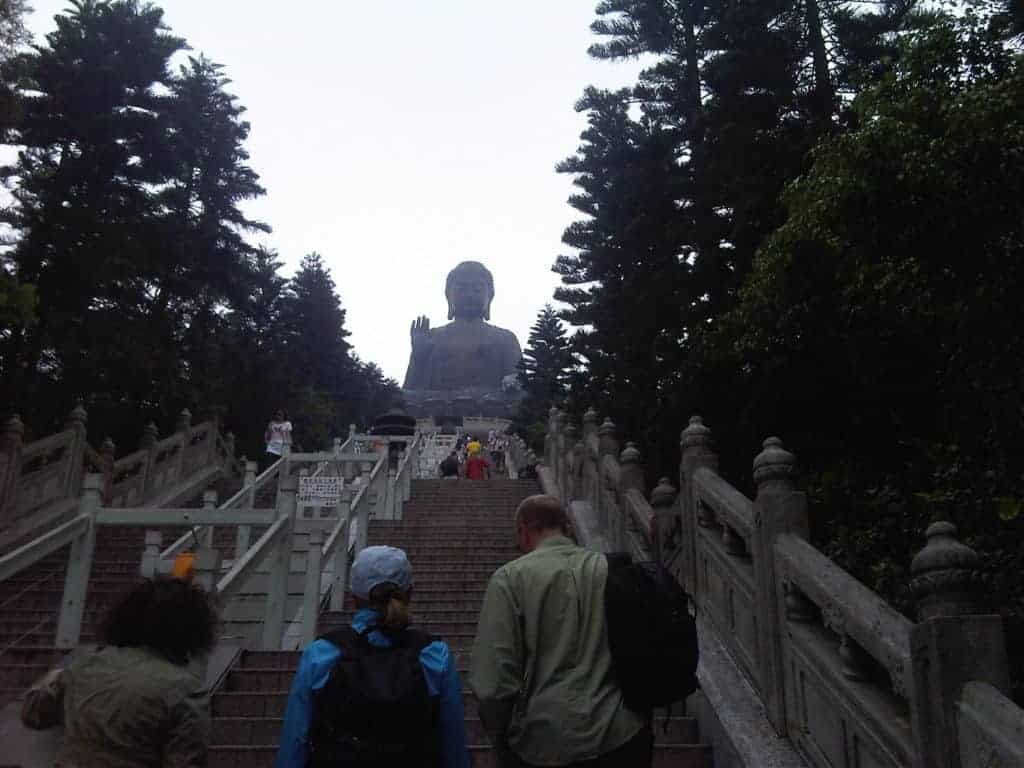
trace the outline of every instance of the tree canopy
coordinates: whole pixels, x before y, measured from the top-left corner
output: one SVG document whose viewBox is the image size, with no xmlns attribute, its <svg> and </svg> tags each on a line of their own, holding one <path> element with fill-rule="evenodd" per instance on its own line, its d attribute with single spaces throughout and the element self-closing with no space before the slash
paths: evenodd
<svg viewBox="0 0 1024 768">
<path fill-rule="evenodd" d="M 993 565 L 993 605 L 1006 615 L 1011 648 L 1024 646 L 1024 585 L 1019 577 L 1024 538 L 1023 405 L 1018 381 L 1024 357 L 1020 302 L 1024 209 L 1024 95 L 1019 47 L 1020 3 L 966 3 L 947 12 L 910 0 L 866 4 L 839 0 L 725 3 L 718 0 L 605 0 L 597 5 L 592 54 L 601 58 L 654 57 L 634 86 L 611 94 L 587 88 L 577 107 L 589 118 L 578 151 L 559 167 L 579 189 L 568 202 L 582 216 L 564 231 L 568 250 L 553 263 L 564 284 L 554 292 L 583 367 L 566 400 L 577 416 L 589 405 L 611 416 L 628 438 L 640 442 L 652 478 L 671 473 L 678 458 L 678 433 L 690 414 L 701 413 L 718 438 L 723 470 L 739 486 L 751 489 L 749 459 L 765 436 L 777 433 L 804 462 L 816 542 L 859 578 L 905 609 L 907 568 L 930 518 L 950 518 Z M 1015 677 L 1024 680 L 1024 654 L 1016 653 Z"/>
<path fill-rule="evenodd" d="M 250 456 L 258 454 L 265 421 L 275 409 L 286 408 L 296 415 L 296 439 L 312 446 L 347 431 L 348 422 L 368 422 L 374 414 L 365 409 L 391 406 L 398 386 L 352 354 L 338 291 L 321 256 L 308 254 L 293 278 L 282 277 L 279 255 L 254 244 L 250 236 L 270 232 L 270 227 L 245 215 L 245 203 L 265 194 L 245 148 L 250 128 L 223 67 L 202 54 L 183 56 L 188 44 L 166 27 L 160 8 L 133 0 L 76 0 L 56 18 L 57 29 L 32 48 L 14 48 L 25 40 L 18 22 L 23 3 L 0 3 L 0 41 L 6 42 L 0 72 L 16 107 L 0 130 L 4 142 L 19 149 L 15 160 L 0 170 L 15 199 L 0 215 L 12 235 L 0 255 L 0 399 L 38 433 L 57 425 L 74 399 L 85 399 L 91 427 L 125 445 L 135 445 L 142 425 L 151 419 L 168 427 L 183 406 L 198 414 L 219 408 Z"/>
</svg>

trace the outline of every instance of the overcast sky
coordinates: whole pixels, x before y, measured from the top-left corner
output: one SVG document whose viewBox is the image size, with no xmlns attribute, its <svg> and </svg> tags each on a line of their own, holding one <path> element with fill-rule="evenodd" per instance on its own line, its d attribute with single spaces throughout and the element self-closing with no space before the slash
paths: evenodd
<svg viewBox="0 0 1024 768">
<path fill-rule="evenodd" d="M 549 266 L 563 249 L 559 236 L 577 214 L 565 202 L 572 189 L 569 178 L 554 172 L 555 163 L 574 152 L 586 120 L 572 108 L 587 84 L 616 88 L 634 82 L 639 64 L 596 62 L 586 55 L 595 0 L 396 0 L 392 2 L 297 0 L 285 4 L 263 0 L 164 0 L 165 22 L 197 51 L 222 64 L 252 126 L 247 150 L 268 194 L 247 206 L 247 213 L 272 225 L 273 233 L 259 239 L 280 252 L 290 275 L 303 255 L 314 250 L 323 254 L 338 286 L 355 351 L 402 383 L 409 354 L 409 324 L 417 314 L 427 314 L 434 326 L 445 323 L 444 279 L 459 260 L 480 259 L 494 273 L 497 292 L 490 321 L 513 331 L 525 347 L 529 326 L 558 283 Z M 67 6 L 65 0 L 30 0 L 36 11 L 27 21 L 38 38 L 55 27 L 52 16 Z"/>
</svg>

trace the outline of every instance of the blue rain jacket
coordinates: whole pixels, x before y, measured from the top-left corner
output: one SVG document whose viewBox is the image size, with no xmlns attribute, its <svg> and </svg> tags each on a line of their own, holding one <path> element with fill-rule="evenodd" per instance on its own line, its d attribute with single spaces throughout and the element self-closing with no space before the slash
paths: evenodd
<svg viewBox="0 0 1024 768">
<path fill-rule="evenodd" d="M 341 649 L 326 640 L 316 640 L 306 648 L 302 656 L 292 684 L 283 723 L 280 745 L 275 762 L 275 768 L 305 768 L 307 760 L 307 736 L 312 716 L 313 691 L 321 689 L 327 682 L 330 671 L 341 655 Z M 442 761 L 445 768 L 469 768 L 470 763 L 465 741 L 464 714 L 461 685 L 454 658 L 444 642 L 436 640 L 421 650 L 419 659 L 422 666 L 429 695 L 439 697 L 439 718 L 438 722 Z M 352 628 L 361 633 L 378 624 L 380 613 L 371 609 L 360 609 L 353 617 Z M 367 636 L 370 643 L 379 647 L 389 647 L 392 641 L 384 634 L 374 629 Z"/>
</svg>

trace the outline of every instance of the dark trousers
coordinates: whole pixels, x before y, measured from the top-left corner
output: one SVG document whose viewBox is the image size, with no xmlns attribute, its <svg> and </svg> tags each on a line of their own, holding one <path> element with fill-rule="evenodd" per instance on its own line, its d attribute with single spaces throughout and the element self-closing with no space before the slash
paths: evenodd
<svg viewBox="0 0 1024 768">
<path fill-rule="evenodd" d="M 653 734 L 649 726 L 644 726 L 634 737 L 618 748 L 592 759 L 566 764 L 563 768 L 648 768 L 652 765 L 653 753 Z M 498 763 L 504 768 L 535 768 L 519 760 L 515 756 L 509 755 Z"/>
</svg>

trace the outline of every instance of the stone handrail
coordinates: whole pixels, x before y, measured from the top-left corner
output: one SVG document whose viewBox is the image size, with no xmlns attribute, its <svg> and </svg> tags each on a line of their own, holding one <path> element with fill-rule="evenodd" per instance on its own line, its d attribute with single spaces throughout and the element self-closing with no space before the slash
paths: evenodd
<svg viewBox="0 0 1024 768">
<path fill-rule="evenodd" d="M 0 557 L 0 581 L 3 581 L 65 546 L 81 536 L 90 525 L 90 518 L 79 515 L 13 551 Z"/>
<path fill-rule="evenodd" d="M 646 499 L 640 452 L 631 444 L 621 451 L 610 419 L 600 424 L 593 410 L 583 416 L 582 433 L 554 408 L 550 414 L 543 466 L 537 469 L 543 488 L 564 500 L 582 541 L 606 550 L 621 549 L 662 561 L 690 593 L 703 632 L 709 632 L 749 684 L 772 728 L 791 743 L 811 766 L 860 765 L 960 768 L 1018 763 L 985 762 L 985 755 L 1024 755 L 1024 713 L 999 692 L 1008 690 L 1007 660 L 999 617 L 979 615 L 971 596 L 978 556 L 954 539 L 955 528 L 940 522 L 927 529 L 927 545 L 912 564 L 920 621 L 909 621 L 808 542 L 807 501 L 795 487 L 796 463 L 777 438 L 768 438 L 753 465 L 757 496 L 752 501 L 720 476 L 710 432 L 696 416 L 681 435 L 680 494 L 664 478 Z"/>
<path fill-rule="evenodd" d="M 70 413 L 64 430 L 28 444 L 23 444 L 24 426 L 16 415 L 0 427 L 0 541 L 15 542 L 64 518 L 75 506 L 85 471 L 97 471 L 103 476 L 103 500 L 106 505 L 139 505 L 165 495 L 174 496 L 176 486 L 197 474 L 211 471 L 232 472 L 236 469 L 233 435 L 222 436 L 213 420 L 191 425 L 191 415 L 186 409 L 180 414 L 175 434 L 158 441 L 156 425 L 150 424 L 144 428 L 141 448 L 115 461 L 115 446 L 108 438 L 98 451 L 86 443 L 86 412 L 80 402 Z"/>
</svg>

